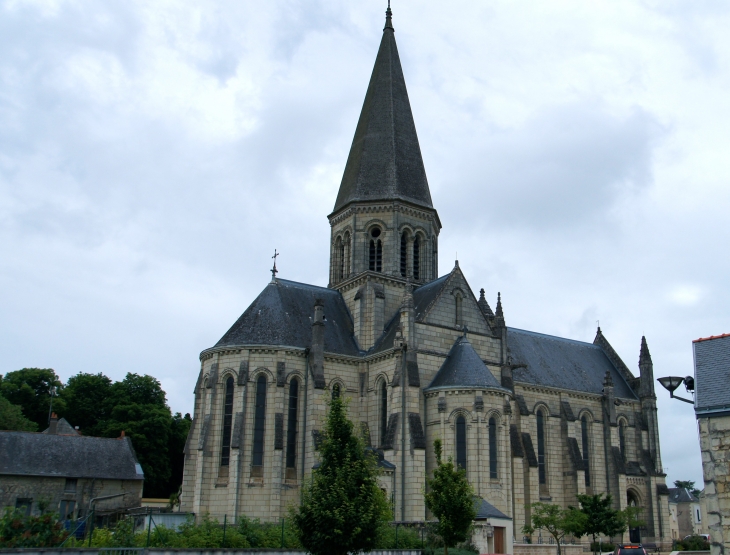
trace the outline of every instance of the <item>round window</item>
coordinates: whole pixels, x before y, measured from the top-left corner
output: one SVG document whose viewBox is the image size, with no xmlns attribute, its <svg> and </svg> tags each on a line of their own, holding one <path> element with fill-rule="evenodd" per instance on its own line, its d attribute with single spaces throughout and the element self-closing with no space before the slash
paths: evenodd
<svg viewBox="0 0 730 555">
<path fill-rule="evenodd" d="M 370 233 L 373 238 L 376 238 L 380 236 L 381 232 L 380 228 L 376 227 L 372 229 Z"/>
</svg>

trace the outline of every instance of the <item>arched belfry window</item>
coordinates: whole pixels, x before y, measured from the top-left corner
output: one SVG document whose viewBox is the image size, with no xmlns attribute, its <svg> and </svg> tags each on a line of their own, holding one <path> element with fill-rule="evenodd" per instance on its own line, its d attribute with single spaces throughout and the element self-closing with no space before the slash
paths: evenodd
<svg viewBox="0 0 730 555">
<path fill-rule="evenodd" d="M 416 280 L 420 280 L 420 237 L 416 236 L 413 243 L 413 278 Z"/>
<path fill-rule="evenodd" d="M 407 274 L 407 243 L 408 241 L 407 234 L 405 231 L 401 234 L 400 247 L 400 275 L 405 278 Z"/>
<path fill-rule="evenodd" d="M 346 232 L 343 247 L 343 278 L 349 278 L 351 270 L 351 237 L 349 232 Z"/>
<path fill-rule="evenodd" d="M 332 391 L 332 399 L 335 399 L 340 397 L 341 391 L 341 387 L 339 383 L 335 383 L 333 386 Z"/>
<path fill-rule="evenodd" d="M 382 380 L 380 387 L 380 433 L 379 437 L 381 446 L 383 445 L 387 431 L 388 419 L 387 389 L 387 384 L 385 380 Z"/>
<path fill-rule="evenodd" d="M 287 438 L 286 469 L 294 469 L 296 466 L 296 452 L 298 425 L 299 379 L 293 379 L 290 384 L 289 391 L 288 420 L 287 418 Z"/>
<path fill-rule="evenodd" d="M 234 381 L 233 377 L 228 377 L 226 381 L 224 406 L 223 429 L 221 455 L 221 466 L 228 466 L 230 461 L 230 453 L 232 422 L 233 406 L 234 388 Z"/>
<path fill-rule="evenodd" d="M 589 449 L 589 424 L 587 415 L 584 414 L 581 419 L 582 454 L 585 470 L 585 485 L 590 487 L 591 483 Z"/>
<path fill-rule="evenodd" d="M 498 471 L 497 438 L 496 419 L 492 417 L 488 420 L 489 448 L 489 463 L 490 479 L 496 479 L 498 476 Z"/>
<path fill-rule="evenodd" d="M 335 258 L 334 263 L 335 281 L 339 281 L 343 279 L 344 275 L 345 246 L 341 237 L 337 237 L 335 245 Z"/>
<path fill-rule="evenodd" d="M 381 234 L 381 228 L 375 227 L 370 231 L 369 260 L 369 268 L 371 271 L 382 272 L 382 242 L 380 238 Z"/>
<path fill-rule="evenodd" d="M 260 375 L 257 380 L 255 402 L 254 426 L 253 441 L 252 476 L 263 476 L 262 472 L 264 456 L 264 443 L 265 421 L 267 384 L 265 375 Z"/>
<path fill-rule="evenodd" d="M 467 465 L 467 452 L 466 429 L 466 420 L 464 416 L 461 415 L 456 418 L 456 460 L 457 466 L 466 469 Z"/>
<path fill-rule="evenodd" d="M 539 409 L 536 416 L 537 422 L 537 436 L 538 458 L 538 464 L 539 484 L 546 484 L 546 452 L 545 429 L 545 417 L 543 409 Z"/>
<path fill-rule="evenodd" d="M 619 442 L 620 452 L 623 460 L 626 461 L 627 458 L 626 453 L 626 447 L 625 430 L 626 424 L 624 420 L 619 420 Z"/>
</svg>

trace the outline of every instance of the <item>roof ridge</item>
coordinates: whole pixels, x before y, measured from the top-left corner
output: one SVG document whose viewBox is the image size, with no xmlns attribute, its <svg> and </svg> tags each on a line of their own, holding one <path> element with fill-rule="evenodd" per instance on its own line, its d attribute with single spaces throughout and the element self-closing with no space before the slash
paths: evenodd
<svg viewBox="0 0 730 555">
<path fill-rule="evenodd" d="M 513 331 L 535 335 L 552 339 L 580 344 L 589 347 L 595 348 L 601 350 L 600 346 L 596 345 L 593 343 L 570 338 L 567 338 L 550 334 L 541 333 L 514 327 L 508 326 L 507 328 L 508 332 Z"/>
</svg>

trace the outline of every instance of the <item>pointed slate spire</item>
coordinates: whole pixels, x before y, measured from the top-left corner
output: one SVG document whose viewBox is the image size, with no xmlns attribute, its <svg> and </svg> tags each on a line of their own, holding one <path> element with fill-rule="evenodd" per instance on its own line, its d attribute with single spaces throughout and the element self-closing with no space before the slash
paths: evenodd
<svg viewBox="0 0 730 555">
<path fill-rule="evenodd" d="M 333 212 L 337 212 L 351 202 L 366 201 L 401 200 L 428 208 L 433 208 L 424 165 L 395 40 L 390 7 L 388 7 L 382 38 L 341 183 Z"/>
<path fill-rule="evenodd" d="M 495 316 L 485 297 L 485 291 L 482 287 L 480 290 L 480 297 L 478 301 L 478 305 L 484 315 L 489 316 Z"/>
<path fill-rule="evenodd" d="M 645 337 L 646 336 L 642 336 L 641 343 L 639 365 L 640 367 L 645 364 L 652 364 L 652 360 Z"/>
</svg>

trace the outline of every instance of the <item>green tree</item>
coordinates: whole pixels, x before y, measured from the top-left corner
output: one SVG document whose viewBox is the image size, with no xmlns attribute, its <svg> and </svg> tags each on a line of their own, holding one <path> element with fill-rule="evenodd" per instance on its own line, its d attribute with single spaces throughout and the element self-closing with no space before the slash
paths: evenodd
<svg viewBox="0 0 730 555">
<path fill-rule="evenodd" d="M 557 505 L 538 502 L 531 504 L 532 509 L 530 523 L 523 526 L 523 533 L 531 535 L 537 530 L 545 530 L 555 539 L 557 546 L 557 554 L 561 555 L 561 542 L 566 535 L 571 535 L 577 537 L 581 537 L 586 527 L 587 516 L 579 510 L 573 507 L 566 509 L 562 509 Z"/>
<path fill-rule="evenodd" d="M 101 435 L 109 412 L 115 403 L 112 397 L 112 380 L 101 373 L 96 374 L 80 373 L 69 378 L 60 395 L 66 405 L 62 415 L 73 425 L 79 427 L 82 434 L 94 436 Z"/>
<path fill-rule="evenodd" d="M 52 369 L 28 368 L 7 373 L 0 382 L 0 394 L 13 404 L 21 407 L 25 417 L 37 424 L 39 430 L 43 430 L 48 427 L 51 398 L 51 393 L 55 387 L 54 395 L 60 395 L 63 385 Z M 64 401 L 56 396 L 53 400 L 54 412 L 62 413 L 64 408 Z"/>
<path fill-rule="evenodd" d="M 675 487 L 679 488 L 683 488 L 689 490 L 694 496 L 698 496 L 702 492 L 695 487 L 695 482 L 687 480 L 687 481 L 680 480 L 676 480 L 674 483 Z"/>
<path fill-rule="evenodd" d="M 425 505 L 438 520 L 435 531 L 444 541 L 446 555 L 448 555 L 448 548 L 466 540 L 476 514 L 473 489 L 466 478 L 466 471 L 462 468 L 456 468 L 451 457 L 446 461 L 442 461 L 442 444 L 438 438 L 434 443 L 437 464 L 433 479 L 427 480 L 428 491 L 425 495 Z"/>
<path fill-rule="evenodd" d="M 0 397 L 0 430 L 31 431 L 37 431 L 37 424 L 28 419 L 23 415 L 21 407 L 13 404 L 1 395 Z"/>
<path fill-rule="evenodd" d="M 596 543 L 596 536 L 601 535 L 612 537 L 623 533 L 626 529 L 626 521 L 620 510 L 613 509 L 612 504 L 612 498 L 609 493 L 605 498 L 602 494 L 590 495 L 578 494 L 577 497 L 580 504 L 580 510 L 586 517 L 586 522 L 583 530 L 583 534 L 592 536 L 593 543 Z"/>
<path fill-rule="evenodd" d="M 337 397 L 330 402 L 327 419 L 319 452 L 321 464 L 313 471 L 311 479 L 303 486 L 301 505 L 296 509 L 291 509 L 292 525 L 301 544 L 314 555 L 345 555 L 350 552 L 368 551 L 375 547 L 379 532 L 390 516 L 386 497 L 377 484 L 377 462 L 375 457 L 365 449 L 363 441 L 353 433 L 354 425 L 347 417 L 347 411 L 343 398 Z"/>
<path fill-rule="evenodd" d="M 68 536 L 69 532 L 64 530 L 57 516 L 46 513 L 39 516 L 27 516 L 16 510 L 7 508 L 0 519 L 0 547 L 11 548 L 56 547 Z"/>
<path fill-rule="evenodd" d="M 193 420 L 188 412 L 183 416 L 179 412 L 172 416 L 169 446 L 169 452 L 171 468 L 170 485 L 176 491 L 182 483 L 184 466 L 184 449 L 188 433 Z"/>
</svg>

